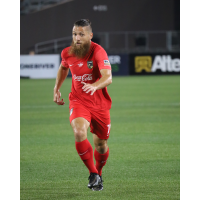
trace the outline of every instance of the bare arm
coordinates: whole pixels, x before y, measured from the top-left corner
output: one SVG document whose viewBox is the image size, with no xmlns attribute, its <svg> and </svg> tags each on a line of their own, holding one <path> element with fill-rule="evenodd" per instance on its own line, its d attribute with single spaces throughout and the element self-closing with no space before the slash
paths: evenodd
<svg viewBox="0 0 200 200">
<path fill-rule="evenodd" d="M 103 88 L 111 84 L 112 82 L 112 75 L 111 70 L 107 69 L 104 69 L 100 70 L 100 72 L 102 76 L 98 81 L 92 84 L 88 84 L 83 82 L 81 83 L 85 86 L 82 87 L 83 91 L 85 91 L 87 93 L 91 92 L 91 95 L 93 95 L 95 91 Z"/>
<path fill-rule="evenodd" d="M 62 84 L 66 78 L 68 74 L 69 70 L 69 68 L 64 67 L 61 63 L 60 66 L 58 70 L 57 75 L 56 81 L 54 89 L 54 102 L 58 104 L 59 105 L 64 105 L 65 102 L 63 102 L 63 98 L 60 102 L 61 92 L 60 94 L 59 90 Z"/>
</svg>

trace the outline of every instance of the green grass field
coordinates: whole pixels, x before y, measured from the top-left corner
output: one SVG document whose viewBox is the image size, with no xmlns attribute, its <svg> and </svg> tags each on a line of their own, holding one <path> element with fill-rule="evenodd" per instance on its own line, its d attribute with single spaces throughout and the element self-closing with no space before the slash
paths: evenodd
<svg viewBox="0 0 200 200">
<path fill-rule="evenodd" d="M 71 199 L 98 200 L 121 199 L 125 200 L 129 199 L 138 200 L 174 200 L 180 199 L 180 75 L 168 76 L 167 76 L 113 77 L 113 82 L 108 88 L 109 93 L 113 101 L 111 112 L 111 121 L 112 127 L 108 144 L 110 148 L 110 155 L 106 165 L 103 169 L 104 190 L 99 192 L 94 192 L 87 188 L 89 172 L 77 154 L 72 129 L 69 123 L 68 97 L 71 87 L 71 78 L 67 78 L 61 88 L 61 92 L 66 104 L 63 106 L 57 106 L 53 101 L 53 89 L 55 80 L 28 80 L 24 79 L 20 80 L 20 162 L 20 192 L 21 200 L 30 200 L 34 199 L 41 200 L 58 200 Z M 92 142 L 92 134 L 88 131 L 88 139 Z"/>
</svg>

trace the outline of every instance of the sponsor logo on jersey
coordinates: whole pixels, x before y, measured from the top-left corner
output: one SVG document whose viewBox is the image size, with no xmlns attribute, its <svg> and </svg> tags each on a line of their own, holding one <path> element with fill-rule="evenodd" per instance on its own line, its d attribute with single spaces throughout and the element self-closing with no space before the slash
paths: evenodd
<svg viewBox="0 0 200 200">
<path fill-rule="evenodd" d="M 172 59 L 170 55 L 156 55 L 154 59 L 153 64 L 152 63 L 152 57 L 150 56 L 136 56 L 135 59 L 135 72 L 139 73 L 143 71 L 143 70 L 147 72 L 155 72 L 158 70 L 160 70 L 162 72 L 180 72 L 180 60 L 181 59 L 177 58 Z"/>
<path fill-rule="evenodd" d="M 87 65 L 89 69 L 92 69 L 93 67 L 93 61 L 87 61 Z"/>
<path fill-rule="evenodd" d="M 93 79 L 92 76 L 92 74 L 85 74 L 82 76 L 78 76 L 74 75 L 73 77 L 75 81 L 88 81 Z"/>
<path fill-rule="evenodd" d="M 81 67 L 83 66 L 83 63 L 79 63 L 78 66 Z"/>
<path fill-rule="evenodd" d="M 110 65 L 110 64 L 109 60 L 104 60 L 104 66 Z"/>
</svg>

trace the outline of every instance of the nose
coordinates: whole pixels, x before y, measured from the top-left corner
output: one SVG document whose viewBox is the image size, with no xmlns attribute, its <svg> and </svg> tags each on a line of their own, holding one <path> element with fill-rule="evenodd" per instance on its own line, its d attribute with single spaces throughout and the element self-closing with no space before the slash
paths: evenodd
<svg viewBox="0 0 200 200">
<path fill-rule="evenodd" d="M 80 36 L 78 35 L 76 35 L 76 41 L 80 41 Z"/>
</svg>

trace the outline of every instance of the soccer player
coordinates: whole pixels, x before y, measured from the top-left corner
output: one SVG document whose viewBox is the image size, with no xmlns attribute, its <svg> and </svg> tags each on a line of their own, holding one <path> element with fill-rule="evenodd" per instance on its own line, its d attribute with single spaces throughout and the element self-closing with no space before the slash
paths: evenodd
<svg viewBox="0 0 200 200">
<path fill-rule="evenodd" d="M 54 102 L 60 105 L 65 105 L 64 99 L 60 100 L 61 94 L 59 90 L 63 82 L 67 76 L 70 68 L 72 75 L 72 84 L 71 91 L 69 95 L 69 101 L 70 123 L 74 133 L 75 139 L 75 146 L 78 153 L 90 173 L 88 187 L 89 188 L 95 191 L 103 190 L 102 171 L 103 166 L 105 165 L 109 155 L 109 148 L 107 142 L 110 133 L 111 123 L 109 110 L 110 110 L 112 101 L 107 91 L 107 86 L 112 83 L 112 79 L 111 66 L 106 52 L 101 46 L 91 41 L 93 36 L 91 22 L 87 19 L 82 19 L 75 22 L 72 31 L 73 39 L 70 47 L 65 48 L 61 53 L 62 60 L 58 71 L 54 91 Z M 87 130 L 90 125 L 90 132 L 93 133 L 93 140 L 95 148 L 94 153 L 96 164 L 94 164 L 93 157 L 93 149 L 87 138 Z"/>
</svg>

